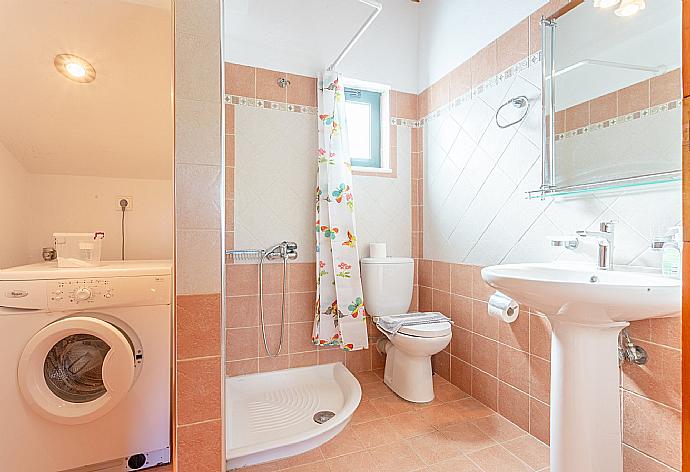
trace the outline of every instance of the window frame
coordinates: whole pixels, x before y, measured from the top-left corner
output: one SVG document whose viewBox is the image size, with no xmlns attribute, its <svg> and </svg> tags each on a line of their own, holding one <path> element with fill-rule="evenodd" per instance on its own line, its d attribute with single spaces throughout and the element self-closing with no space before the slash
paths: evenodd
<svg viewBox="0 0 690 472">
<path fill-rule="evenodd" d="M 360 166 L 352 165 L 353 172 L 388 174 L 394 172 L 391 165 L 390 144 L 390 93 L 391 89 L 388 85 L 345 77 L 341 77 L 341 85 L 345 88 L 357 89 L 380 94 L 380 112 L 379 117 L 380 123 L 380 163 L 378 167 Z"/>
</svg>

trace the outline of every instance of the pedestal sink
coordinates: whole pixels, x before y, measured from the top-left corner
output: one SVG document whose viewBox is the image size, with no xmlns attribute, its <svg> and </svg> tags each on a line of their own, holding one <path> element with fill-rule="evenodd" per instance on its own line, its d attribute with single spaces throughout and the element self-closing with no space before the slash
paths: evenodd
<svg viewBox="0 0 690 472">
<path fill-rule="evenodd" d="M 551 472 L 622 472 L 621 425 L 619 386 L 618 334 L 632 321 L 656 317 L 677 316 L 681 309 L 681 282 L 653 272 L 626 270 L 598 270 L 591 264 L 547 263 L 543 264 L 518 264 L 493 266 L 482 269 L 482 277 L 488 284 L 522 304 L 529 306 L 547 316 L 552 328 L 551 375 Z"/>
</svg>

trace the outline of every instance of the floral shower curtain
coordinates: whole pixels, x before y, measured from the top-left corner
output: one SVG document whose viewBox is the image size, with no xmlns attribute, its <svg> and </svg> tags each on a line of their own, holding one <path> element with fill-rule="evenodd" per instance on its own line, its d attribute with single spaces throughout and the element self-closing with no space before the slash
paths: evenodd
<svg viewBox="0 0 690 472">
<path fill-rule="evenodd" d="M 317 278 L 317 296 L 315 306 L 315 320 L 312 339 L 315 344 L 339 346 L 346 350 L 358 350 L 368 348 L 366 313 L 363 300 L 356 235 L 352 178 L 345 117 L 344 91 L 336 72 L 325 71 L 322 82 L 322 91 L 319 95 L 319 114 L 318 133 L 319 137 L 318 172 L 316 196 Z"/>
</svg>

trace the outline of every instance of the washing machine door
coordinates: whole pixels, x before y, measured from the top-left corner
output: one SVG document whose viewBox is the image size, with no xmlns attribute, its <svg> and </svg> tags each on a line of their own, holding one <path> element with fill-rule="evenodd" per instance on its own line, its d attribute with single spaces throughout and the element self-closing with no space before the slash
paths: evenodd
<svg viewBox="0 0 690 472">
<path fill-rule="evenodd" d="M 45 327 L 32 337 L 23 351 L 18 368 L 18 383 L 25 400 L 39 414 L 49 420 L 64 424 L 81 424 L 93 421 L 109 412 L 125 397 L 134 383 L 135 373 L 135 357 L 131 342 L 125 334 L 111 323 L 90 316 L 78 316 L 61 319 Z"/>
</svg>

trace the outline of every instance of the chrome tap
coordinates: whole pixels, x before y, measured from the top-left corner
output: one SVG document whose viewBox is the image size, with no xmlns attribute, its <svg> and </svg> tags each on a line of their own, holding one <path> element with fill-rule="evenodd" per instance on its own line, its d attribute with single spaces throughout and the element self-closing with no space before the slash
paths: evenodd
<svg viewBox="0 0 690 472">
<path fill-rule="evenodd" d="M 577 235 L 581 237 L 592 237 L 597 238 L 599 243 L 598 258 L 598 269 L 603 270 L 613 270 L 614 265 L 613 261 L 614 253 L 614 231 L 615 223 L 612 221 L 600 223 L 600 231 L 577 231 Z"/>
</svg>

